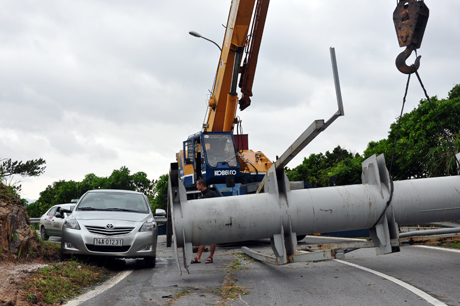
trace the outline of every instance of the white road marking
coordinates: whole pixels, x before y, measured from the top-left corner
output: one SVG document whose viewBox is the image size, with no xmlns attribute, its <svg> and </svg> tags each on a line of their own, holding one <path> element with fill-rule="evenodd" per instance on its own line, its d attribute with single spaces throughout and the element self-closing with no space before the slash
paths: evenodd
<svg viewBox="0 0 460 306">
<path fill-rule="evenodd" d="M 100 286 L 98 286 L 93 290 L 87 292 L 71 300 L 65 305 L 69 306 L 76 306 L 102 293 L 115 285 L 123 279 L 133 272 L 133 270 L 128 270 L 120 273 L 119 273 L 110 279 Z"/>
<path fill-rule="evenodd" d="M 241 294 L 239 294 L 239 299 L 247 305 L 249 306 L 249 304 L 241 298 Z"/>
<path fill-rule="evenodd" d="M 440 250 L 445 251 L 455 252 L 460 253 L 460 251 L 459 249 L 455 249 L 442 247 L 429 246 L 421 245 L 413 245 L 413 247 L 427 248 L 432 249 Z"/>
<path fill-rule="evenodd" d="M 433 305 L 439 306 L 444 305 L 442 306 L 446 306 L 448 305 L 434 298 L 428 294 L 415 287 L 395 278 L 385 274 L 365 267 L 344 261 L 335 259 L 335 261 L 348 265 L 352 266 L 359 269 L 369 272 L 384 278 L 397 284 L 406 289 L 419 296 L 425 300 L 429 303 Z"/>
<path fill-rule="evenodd" d="M 311 235 L 307 235 L 306 237 L 313 238 L 323 239 L 340 240 L 360 241 L 367 241 L 366 239 L 356 238 L 337 237 L 325 236 Z"/>
</svg>

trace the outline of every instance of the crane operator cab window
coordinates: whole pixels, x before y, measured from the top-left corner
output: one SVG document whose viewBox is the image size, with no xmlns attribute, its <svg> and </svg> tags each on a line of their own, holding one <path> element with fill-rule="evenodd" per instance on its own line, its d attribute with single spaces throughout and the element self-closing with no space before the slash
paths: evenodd
<svg viewBox="0 0 460 306">
<path fill-rule="evenodd" d="M 194 159 L 194 157 L 193 142 L 191 141 L 187 141 L 184 146 L 185 154 L 185 164 L 192 164 Z"/>
<path fill-rule="evenodd" d="M 218 163 L 227 164 L 231 167 L 237 166 L 237 153 L 234 145 L 232 136 L 228 134 L 205 134 L 204 137 L 206 156 L 208 164 L 212 167 L 217 167 Z"/>
</svg>

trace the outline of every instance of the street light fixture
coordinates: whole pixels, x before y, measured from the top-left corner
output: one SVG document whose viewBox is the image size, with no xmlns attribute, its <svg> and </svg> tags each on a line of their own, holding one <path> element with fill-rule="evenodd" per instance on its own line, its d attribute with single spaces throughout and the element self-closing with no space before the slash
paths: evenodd
<svg viewBox="0 0 460 306">
<path fill-rule="evenodd" d="M 194 31 L 189 31 L 189 34 L 195 37 L 200 38 L 201 38 L 208 41 L 212 43 L 218 47 L 220 51 L 222 51 L 221 47 L 215 42 L 209 39 Z"/>
</svg>

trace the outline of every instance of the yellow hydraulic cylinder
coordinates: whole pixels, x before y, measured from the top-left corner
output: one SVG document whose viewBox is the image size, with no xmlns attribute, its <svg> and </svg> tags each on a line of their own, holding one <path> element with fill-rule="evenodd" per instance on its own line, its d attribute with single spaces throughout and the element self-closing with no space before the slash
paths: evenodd
<svg viewBox="0 0 460 306">
<path fill-rule="evenodd" d="M 232 129 L 234 121 L 234 115 L 236 112 L 238 96 L 237 95 L 233 95 L 229 93 L 227 96 L 226 113 L 224 120 L 223 132 L 224 131 L 232 131 Z"/>
</svg>

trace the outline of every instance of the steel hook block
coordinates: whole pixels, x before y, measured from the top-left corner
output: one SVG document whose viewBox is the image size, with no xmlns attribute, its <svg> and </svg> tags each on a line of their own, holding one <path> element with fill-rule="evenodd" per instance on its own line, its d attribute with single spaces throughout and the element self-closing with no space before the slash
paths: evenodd
<svg viewBox="0 0 460 306">
<path fill-rule="evenodd" d="M 420 48 L 429 15 L 429 10 L 423 0 L 406 0 L 402 1 L 399 1 L 397 6 L 393 14 L 393 20 L 399 44 L 400 47 L 407 46 L 406 50 L 398 55 L 396 59 L 396 66 L 401 73 L 410 74 L 418 70 L 420 63 L 420 56 L 417 57 L 413 65 L 409 66 L 405 63 L 406 59 L 411 55 L 412 51 Z"/>
<path fill-rule="evenodd" d="M 407 58 L 410 57 L 411 54 L 413 50 L 409 45 L 405 50 L 398 55 L 395 62 L 397 69 L 401 72 L 405 74 L 411 74 L 415 72 L 419 69 L 421 56 L 417 56 L 415 61 L 413 65 L 408 66 L 406 63 Z"/>
</svg>

